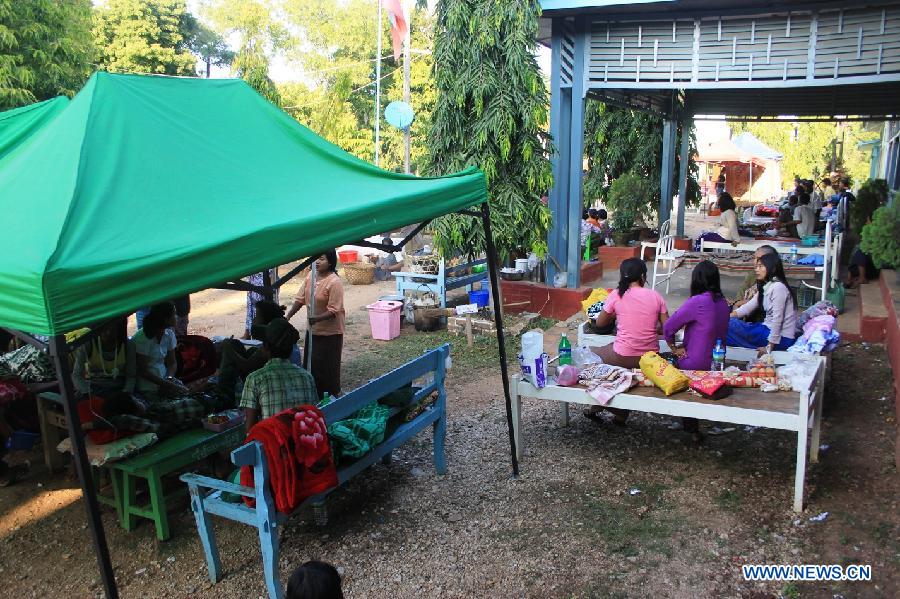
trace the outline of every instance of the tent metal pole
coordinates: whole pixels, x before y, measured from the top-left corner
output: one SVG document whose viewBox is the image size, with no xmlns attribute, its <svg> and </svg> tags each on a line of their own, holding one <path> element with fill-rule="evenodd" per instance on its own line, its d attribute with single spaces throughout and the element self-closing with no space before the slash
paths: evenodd
<svg viewBox="0 0 900 599">
<path fill-rule="evenodd" d="M 42 351 L 46 351 L 48 346 L 46 343 L 29 334 L 16 329 L 6 328 L 5 330 L 16 338 Z"/>
<path fill-rule="evenodd" d="M 117 599 L 118 592 L 100 513 L 100 508 L 91 474 L 90 465 L 86 453 L 84 436 L 76 406 L 72 375 L 69 363 L 69 349 L 66 343 L 65 335 L 56 335 L 51 338 L 49 345 L 51 357 L 56 368 L 62 400 L 78 476 L 82 489 L 95 551 L 107 599 Z"/>
<path fill-rule="evenodd" d="M 312 374 L 312 365 L 313 337 L 309 317 L 316 315 L 316 302 L 315 297 L 316 293 L 317 273 L 317 268 L 315 260 L 311 267 L 309 291 L 310 296 L 310 300 L 307 306 L 307 335 L 306 339 L 304 360 L 307 370 Z M 317 393 L 320 391 L 317 388 Z"/>
<path fill-rule="evenodd" d="M 277 288 L 281 287 L 287 282 L 293 278 L 316 261 L 317 257 L 313 256 L 304 259 L 302 262 L 293 268 L 287 273 L 282 276 L 279 276 L 273 285 Z"/>
<path fill-rule="evenodd" d="M 481 212 L 484 231 L 488 266 L 494 310 L 494 317 L 497 334 L 501 373 L 505 399 L 508 430 L 510 445 L 513 477 L 517 477 L 519 472 L 513 426 L 512 410 L 505 340 L 502 318 L 502 307 L 500 302 L 499 283 L 497 269 L 498 258 L 492 235 L 490 220 L 489 204 L 485 201 L 481 206 Z"/>
<path fill-rule="evenodd" d="M 274 293 L 272 277 L 272 269 L 265 269 L 262 271 L 263 277 L 263 290 L 262 294 L 266 300 L 270 301 L 274 301 Z"/>
</svg>

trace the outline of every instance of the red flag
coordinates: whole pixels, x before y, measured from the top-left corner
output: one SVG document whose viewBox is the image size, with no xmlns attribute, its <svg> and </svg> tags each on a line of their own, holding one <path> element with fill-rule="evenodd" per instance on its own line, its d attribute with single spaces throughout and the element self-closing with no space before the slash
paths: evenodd
<svg viewBox="0 0 900 599">
<path fill-rule="evenodd" d="M 399 60 L 402 50 L 403 41 L 407 33 L 408 25 L 400 0 L 382 0 L 382 5 L 388 13 L 388 17 L 391 25 L 391 33 L 395 60 Z"/>
</svg>

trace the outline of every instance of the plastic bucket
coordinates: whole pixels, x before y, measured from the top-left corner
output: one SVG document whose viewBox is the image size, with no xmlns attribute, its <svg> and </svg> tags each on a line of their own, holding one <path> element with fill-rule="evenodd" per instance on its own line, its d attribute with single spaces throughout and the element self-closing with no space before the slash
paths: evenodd
<svg viewBox="0 0 900 599">
<path fill-rule="evenodd" d="M 515 259 L 515 269 L 521 272 L 525 273 L 529 272 L 528 263 L 528 259 Z"/>
<path fill-rule="evenodd" d="M 386 295 L 378 297 L 378 301 L 388 301 L 397 302 L 401 304 L 400 317 L 401 326 L 406 318 L 405 299 L 403 296 L 393 294 L 391 295 Z"/>
<path fill-rule="evenodd" d="M 470 303 L 475 304 L 480 308 L 488 305 L 489 301 L 489 295 L 488 290 L 482 289 L 480 290 L 475 290 L 468 292 L 469 299 Z"/>
<path fill-rule="evenodd" d="M 400 314 L 403 303 L 396 301 L 378 301 L 366 306 L 369 314 L 372 338 L 378 340 L 390 340 L 399 336 L 400 332 Z"/>
<path fill-rule="evenodd" d="M 37 433 L 21 430 L 17 430 L 12 432 L 6 443 L 6 450 L 29 450 L 33 447 L 40 435 Z"/>
<path fill-rule="evenodd" d="M 346 250 L 337 252 L 338 258 L 340 263 L 344 264 L 349 263 L 358 262 L 358 251 L 354 250 Z"/>
</svg>

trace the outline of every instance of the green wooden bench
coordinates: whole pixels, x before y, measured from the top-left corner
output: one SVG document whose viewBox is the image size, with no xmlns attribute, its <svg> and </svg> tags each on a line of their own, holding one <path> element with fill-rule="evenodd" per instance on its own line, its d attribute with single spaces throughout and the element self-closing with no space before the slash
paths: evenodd
<svg viewBox="0 0 900 599">
<path fill-rule="evenodd" d="M 134 530 L 138 518 L 145 518 L 154 522 L 157 538 L 166 541 L 170 536 L 167 507 L 167 502 L 177 496 L 187 496 L 185 487 L 181 485 L 167 495 L 163 487 L 163 477 L 197 462 L 221 450 L 228 451 L 241 444 L 246 437 L 245 428 L 241 425 L 219 433 L 201 429 L 187 430 L 154 445 L 134 456 L 125 460 L 108 463 L 104 467 L 110 474 L 114 496 L 101 496 L 101 501 L 117 510 L 121 526 L 126 530 Z M 146 481 L 149 493 L 149 501 L 142 504 L 137 503 L 137 486 L 140 480 Z"/>
<path fill-rule="evenodd" d="M 134 456 L 120 461 L 110 462 L 99 468 L 93 468 L 94 481 L 100 502 L 115 509 L 122 527 L 129 531 L 135 528 L 138 518 L 145 518 L 154 522 L 157 536 L 162 541 L 170 538 L 167 508 L 167 501 L 179 495 L 187 495 L 186 489 L 179 484 L 175 491 L 166 496 L 163 487 L 163 477 L 203 459 L 221 450 L 230 451 L 242 443 L 246 436 L 245 427 L 241 425 L 219 433 L 201 429 L 196 429 L 184 431 L 147 448 Z M 38 396 L 38 404 L 45 447 L 45 458 L 49 469 L 59 461 L 46 455 L 52 455 L 59 440 L 59 429 L 67 429 L 66 421 L 61 412 L 53 409 L 54 405 L 61 406 L 61 398 L 58 393 L 46 392 Z M 143 479 L 148 486 L 149 503 L 137 504 L 137 483 Z M 109 473 L 112 495 L 99 493 L 102 471 Z"/>
</svg>

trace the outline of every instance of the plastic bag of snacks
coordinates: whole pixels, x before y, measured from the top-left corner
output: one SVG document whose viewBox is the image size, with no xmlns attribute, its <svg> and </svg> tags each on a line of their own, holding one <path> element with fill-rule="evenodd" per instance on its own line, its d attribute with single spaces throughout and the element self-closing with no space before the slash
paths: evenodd
<svg viewBox="0 0 900 599">
<path fill-rule="evenodd" d="M 724 378 L 710 376 L 691 381 L 690 388 L 698 393 L 705 398 L 715 400 L 721 399 L 731 394 L 731 389 L 726 383 Z"/>
<path fill-rule="evenodd" d="M 686 390 L 690 384 L 690 379 L 674 366 L 655 352 L 647 352 L 641 357 L 639 362 L 641 371 L 658 387 L 668 396 L 678 392 Z"/>
<path fill-rule="evenodd" d="M 582 310 L 590 316 L 589 311 L 595 304 L 605 301 L 609 293 L 606 289 L 600 288 L 595 288 L 586 299 L 581 302 L 582 306 Z"/>
<path fill-rule="evenodd" d="M 579 380 L 580 369 L 571 365 L 562 365 L 557 372 L 557 384 L 560 386 L 574 386 L 578 384 Z"/>
<path fill-rule="evenodd" d="M 749 361 L 747 365 L 747 372 L 750 376 L 757 377 L 772 378 L 773 380 L 776 376 L 776 370 L 772 355 L 768 353 Z"/>
</svg>

